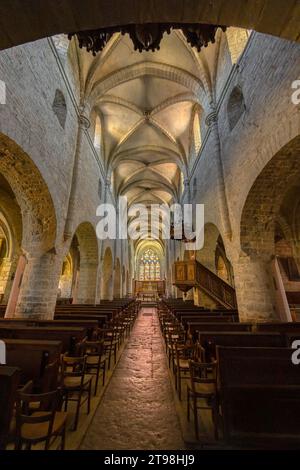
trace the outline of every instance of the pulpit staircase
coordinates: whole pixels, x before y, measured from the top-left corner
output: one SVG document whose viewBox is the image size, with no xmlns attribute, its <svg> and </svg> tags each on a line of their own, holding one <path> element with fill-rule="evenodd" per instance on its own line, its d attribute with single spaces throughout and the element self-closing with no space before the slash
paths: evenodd
<svg viewBox="0 0 300 470">
<path fill-rule="evenodd" d="M 174 285 L 184 292 L 186 292 L 194 287 L 200 289 L 214 301 L 221 306 L 227 309 L 237 309 L 237 304 L 235 290 L 234 288 L 199 262 L 195 260 L 191 260 L 187 261 L 179 261 L 174 263 L 174 271 L 173 275 L 174 279 Z"/>
</svg>

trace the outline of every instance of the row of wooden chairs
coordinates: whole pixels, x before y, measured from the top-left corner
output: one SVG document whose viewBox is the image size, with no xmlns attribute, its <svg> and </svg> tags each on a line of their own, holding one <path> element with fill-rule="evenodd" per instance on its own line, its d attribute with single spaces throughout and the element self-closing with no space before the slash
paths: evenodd
<svg viewBox="0 0 300 470">
<path fill-rule="evenodd" d="M 187 419 L 190 420 L 190 413 L 193 412 L 195 436 L 199 440 L 199 418 L 198 414 L 199 410 L 207 409 L 211 410 L 213 425 L 214 423 L 214 434 L 216 441 L 218 438 L 218 425 L 219 407 L 217 389 L 217 362 L 206 363 L 204 351 L 198 342 L 193 342 L 193 340 L 187 336 L 186 332 L 176 317 L 164 306 L 160 305 L 158 311 L 162 334 L 165 342 L 169 365 L 174 375 L 175 386 L 180 400 L 182 399 L 182 381 L 187 381 Z"/>
<path fill-rule="evenodd" d="M 31 449 L 31 446 L 41 442 L 45 442 L 45 450 L 49 448 L 54 439 L 61 437 L 61 450 L 65 448 L 66 425 L 68 413 L 68 406 L 71 401 L 76 403 L 73 430 L 77 430 L 81 407 L 86 403 L 88 415 L 90 413 L 92 393 L 97 394 L 99 379 L 102 374 L 102 385 L 105 385 L 106 370 L 111 368 L 111 359 L 116 363 L 118 349 L 125 338 L 129 335 L 136 317 L 136 309 L 131 308 L 122 312 L 102 329 L 98 328 L 94 332 L 90 341 L 86 338 L 77 345 L 71 356 L 67 353 L 61 356 L 60 360 L 47 365 L 42 388 L 37 394 L 32 380 L 17 392 L 15 415 L 11 428 L 11 433 L 14 437 L 16 449 Z M 93 378 L 95 382 L 93 388 Z"/>
</svg>

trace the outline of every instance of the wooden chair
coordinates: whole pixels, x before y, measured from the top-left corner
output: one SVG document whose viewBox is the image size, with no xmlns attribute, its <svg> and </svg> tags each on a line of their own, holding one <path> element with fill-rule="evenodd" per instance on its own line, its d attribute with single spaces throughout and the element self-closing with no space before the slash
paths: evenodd
<svg viewBox="0 0 300 470">
<path fill-rule="evenodd" d="M 117 353 L 118 343 L 119 345 L 118 333 L 116 329 L 114 328 L 108 328 L 101 331 L 103 332 L 104 346 L 105 354 L 107 355 L 108 359 L 108 369 L 110 369 L 111 360 L 112 354 L 114 357 L 114 363 L 116 364 Z"/>
<path fill-rule="evenodd" d="M 59 364 L 59 359 L 45 366 L 44 372 L 41 383 L 41 391 L 42 393 L 46 393 L 51 391 L 55 391 L 58 387 Z"/>
<path fill-rule="evenodd" d="M 185 337 L 184 333 L 180 332 L 175 332 L 169 333 L 167 334 L 165 339 L 166 349 L 169 367 L 171 367 L 172 363 L 172 367 L 173 373 L 175 368 L 174 362 L 176 355 L 176 345 L 177 343 L 177 348 L 181 348 L 185 346 Z"/>
<path fill-rule="evenodd" d="M 198 410 L 203 409 L 211 409 L 212 413 L 212 418 L 214 426 L 214 435 L 216 440 L 218 440 L 218 418 L 219 412 L 218 407 L 217 384 L 217 371 L 216 373 L 217 363 L 202 363 L 191 360 L 189 361 L 190 377 L 190 385 L 187 385 L 187 419 L 190 420 L 190 409 L 192 409 L 194 416 L 194 425 L 196 438 L 199 439 Z M 207 405 L 198 404 L 198 400 L 206 401 Z"/>
<path fill-rule="evenodd" d="M 95 384 L 94 395 L 96 395 L 97 391 L 100 372 L 102 371 L 102 382 L 104 387 L 105 382 L 106 362 L 105 352 L 104 347 L 104 340 L 98 341 L 87 341 L 82 344 L 82 354 L 86 356 L 86 371 L 90 374 L 95 375 Z"/>
<path fill-rule="evenodd" d="M 86 374 L 86 362 L 87 356 L 77 357 L 69 357 L 65 355 L 62 356 L 61 375 L 61 387 L 63 395 L 63 400 L 65 404 L 65 411 L 67 411 L 68 403 L 70 401 L 74 401 L 77 403 L 73 430 L 77 430 L 80 408 L 87 401 L 87 414 L 90 413 L 91 389 L 93 375 Z M 82 400 L 84 393 L 88 395 Z"/>
<path fill-rule="evenodd" d="M 61 437 L 61 450 L 65 449 L 65 438 L 67 413 L 59 411 L 60 390 L 57 390 L 41 394 L 35 394 L 29 393 L 33 387 L 33 382 L 31 381 L 17 394 L 16 409 L 16 431 L 15 450 L 22 450 L 24 443 L 26 450 L 30 450 L 32 445 L 45 441 L 45 450 L 49 449 L 52 438 L 59 436 Z"/>
<path fill-rule="evenodd" d="M 190 359 L 195 359 L 197 350 L 195 344 L 191 345 L 189 344 L 183 345 L 179 343 L 175 342 L 175 352 L 174 365 L 175 383 L 176 389 L 178 392 L 179 399 L 181 400 L 181 381 L 184 379 L 189 378 L 190 371 L 189 362 Z"/>
</svg>

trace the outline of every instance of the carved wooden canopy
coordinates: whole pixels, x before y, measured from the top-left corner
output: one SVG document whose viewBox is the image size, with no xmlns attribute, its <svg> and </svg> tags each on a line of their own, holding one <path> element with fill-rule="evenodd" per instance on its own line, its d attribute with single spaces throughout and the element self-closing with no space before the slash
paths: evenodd
<svg viewBox="0 0 300 470">
<path fill-rule="evenodd" d="M 133 24 L 109 27 L 96 30 L 83 31 L 69 34 L 69 39 L 76 35 L 78 39 L 80 48 L 86 48 L 87 51 L 95 55 L 103 49 L 111 38 L 114 33 L 129 34 L 134 46 L 134 50 L 143 51 L 152 51 L 159 50 L 161 41 L 163 37 L 164 33 L 170 33 L 172 29 L 181 29 L 187 41 L 191 46 L 196 48 L 199 53 L 202 48 L 207 46 L 210 42 L 214 44 L 216 32 L 219 27 L 225 32 L 226 26 L 204 24 L 156 23 L 148 23 L 146 24 Z"/>
</svg>

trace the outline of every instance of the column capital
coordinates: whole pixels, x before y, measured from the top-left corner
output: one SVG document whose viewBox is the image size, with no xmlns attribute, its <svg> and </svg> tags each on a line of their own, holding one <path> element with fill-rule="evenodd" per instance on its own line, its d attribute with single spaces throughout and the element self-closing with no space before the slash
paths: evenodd
<svg viewBox="0 0 300 470">
<path fill-rule="evenodd" d="M 217 114 L 216 110 L 212 110 L 207 116 L 205 120 L 205 123 L 207 127 L 211 127 L 212 125 L 213 124 L 217 122 L 218 115 Z"/>
<path fill-rule="evenodd" d="M 80 114 L 78 117 L 78 119 L 79 127 L 84 130 L 88 130 L 89 129 L 91 125 L 90 121 L 84 114 Z"/>
</svg>

